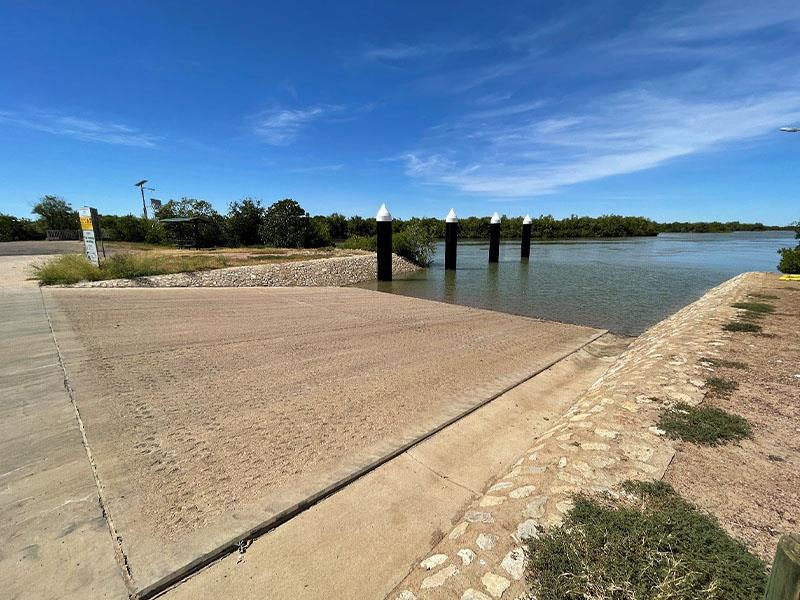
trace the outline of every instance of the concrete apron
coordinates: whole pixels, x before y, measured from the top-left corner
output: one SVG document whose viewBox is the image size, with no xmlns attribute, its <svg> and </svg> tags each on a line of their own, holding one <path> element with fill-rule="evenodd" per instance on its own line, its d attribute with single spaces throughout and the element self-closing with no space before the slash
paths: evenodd
<svg viewBox="0 0 800 600">
<path fill-rule="evenodd" d="M 38 286 L 25 282 L 26 272 L 23 268 L 30 257 L 14 257 L 0 262 L 0 266 L 11 267 L 0 287 L 0 396 L 0 587 L 3 597 L 22 599 L 61 598 L 126 598 L 128 594 L 115 557 L 115 550 L 99 501 L 98 492 L 73 405 L 64 384 L 64 375 Z"/>
<path fill-rule="evenodd" d="M 626 348 L 630 341 L 607 333 L 525 382 L 419 443 L 254 541 L 246 551 L 223 558 L 166 591 L 163 598 L 213 598 L 233 595 L 238 598 L 325 598 L 384 598 L 452 527 L 472 500 L 478 497 L 492 478 L 508 469 L 530 445 L 531 441 L 550 427 L 553 420 L 565 412 Z"/>
</svg>

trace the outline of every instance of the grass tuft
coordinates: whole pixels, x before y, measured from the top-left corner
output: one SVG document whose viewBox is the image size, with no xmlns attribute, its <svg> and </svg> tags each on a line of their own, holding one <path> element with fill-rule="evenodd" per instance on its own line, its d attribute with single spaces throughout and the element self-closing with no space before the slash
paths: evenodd
<svg viewBox="0 0 800 600">
<path fill-rule="evenodd" d="M 665 411 L 661 416 L 658 427 L 664 430 L 671 439 L 678 439 L 704 445 L 715 445 L 751 437 L 752 433 L 749 423 L 743 417 L 729 413 L 716 407 L 705 405 L 696 407 L 692 407 L 684 403 L 679 403 L 674 407 Z"/>
<path fill-rule="evenodd" d="M 101 279 L 100 270 L 95 267 L 82 255 L 72 254 L 59 256 L 44 263 L 33 266 L 33 275 L 42 285 L 56 285 L 69 284 L 81 281 L 93 281 Z"/>
<path fill-rule="evenodd" d="M 771 294 L 753 293 L 747 295 L 750 297 L 757 298 L 762 300 L 766 300 L 779 299 L 779 296 Z"/>
<path fill-rule="evenodd" d="M 551 528 L 549 532 L 528 543 L 527 579 L 533 596 L 540 600 L 673 600 L 700 597 L 705 600 L 754 600 L 763 596 L 766 579 L 766 565 L 758 558 L 748 553 L 744 546 L 729 536 L 712 516 L 703 513 L 680 497 L 669 485 L 663 482 L 628 482 L 622 485 L 628 496 L 618 500 L 578 495 L 562 526 Z"/>
<path fill-rule="evenodd" d="M 738 385 L 735 381 L 721 377 L 714 377 L 706 379 L 706 384 L 711 392 L 719 396 L 727 397 L 734 391 L 738 389 Z"/>
<path fill-rule="evenodd" d="M 731 361 L 727 360 L 708 357 L 701 357 L 700 361 L 708 363 L 712 366 L 720 368 L 730 368 L 735 369 L 746 370 L 750 367 L 745 363 L 738 361 Z"/>
<path fill-rule="evenodd" d="M 762 329 L 761 326 L 750 322 L 732 321 L 723 326 L 724 331 L 737 332 L 752 332 L 756 333 L 761 332 Z"/>
<path fill-rule="evenodd" d="M 773 313 L 775 309 L 774 305 L 760 302 L 737 302 L 731 305 L 735 308 L 744 310 L 755 313 L 764 314 Z"/>
</svg>

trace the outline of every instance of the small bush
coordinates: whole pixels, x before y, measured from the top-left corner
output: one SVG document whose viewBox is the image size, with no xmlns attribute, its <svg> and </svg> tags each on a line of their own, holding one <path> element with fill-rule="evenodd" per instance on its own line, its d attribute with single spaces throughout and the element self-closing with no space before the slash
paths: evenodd
<svg viewBox="0 0 800 600">
<path fill-rule="evenodd" d="M 737 332 L 761 332 L 762 328 L 758 325 L 753 323 L 737 321 L 732 321 L 723 326 L 724 331 Z"/>
<path fill-rule="evenodd" d="M 79 281 L 93 281 L 103 279 L 100 270 L 89 262 L 83 255 L 72 254 L 68 255 L 61 255 L 42 264 L 33 266 L 33 275 L 42 285 L 61 285 L 75 283 Z"/>
<path fill-rule="evenodd" d="M 345 249 L 370 251 L 375 252 L 377 248 L 377 240 L 376 236 L 359 236 L 358 235 L 347 238 L 340 246 Z"/>
<path fill-rule="evenodd" d="M 778 251 L 781 257 L 777 268 L 782 272 L 788 274 L 800 274 L 800 245 L 795 248 L 783 248 Z"/>
<path fill-rule="evenodd" d="M 408 226 L 400 232 L 393 236 L 393 250 L 395 254 L 402 257 L 419 266 L 426 267 L 430 265 L 435 251 L 435 239 L 427 229 L 421 225 L 416 223 Z"/>
<path fill-rule="evenodd" d="M 743 417 L 731 414 L 714 406 L 706 406 L 692 407 L 684 403 L 679 403 L 675 407 L 664 412 L 661 417 L 658 426 L 666 432 L 669 437 L 699 444 L 708 445 L 716 445 L 729 441 L 734 441 L 750 437 L 752 432 L 749 424 Z"/>
<path fill-rule="evenodd" d="M 561 527 L 551 529 L 547 534 L 530 541 L 528 547 L 527 578 L 533 596 L 540 600 L 673 600 L 693 598 L 708 600 L 759 600 L 764 592 L 766 577 L 765 563 L 748 553 L 744 546 L 729 536 L 712 516 L 703 513 L 684 500 L 665 482 L 629 482 L 622 484 L 629 497 L 617 500 L 579 495 Z"/>
<path fill-rule="evenodd" d="M 764 314 L 773 313 L 775 309 L 774 305 L 760 302 L 737 302 L 732 305 L 735 308 L 744 310 L 760 314 Z"/>
<path fill-rule="evenodd" d="M 736 361 L 730 361 L 721 359 L 706 357 L 702 357 L 700 361 L 710 363 L 712 366 L 722 368 L 728 368 L 745 370 L 749 368 L 747 364 L 742 362 Z"/>
<path fill-rule="evenodd" d="M 710 391 L 720 396 L 729 396 L 734 390 L 738 389 L 738 385 L 735 381 L 720 377 L 714 377 L 706 380 L 706 384 Z"/>
</svg>

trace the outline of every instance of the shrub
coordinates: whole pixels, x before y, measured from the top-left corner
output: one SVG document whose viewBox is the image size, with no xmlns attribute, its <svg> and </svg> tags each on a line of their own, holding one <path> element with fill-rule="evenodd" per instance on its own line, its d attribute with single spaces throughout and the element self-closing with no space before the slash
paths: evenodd
<svg viewBox="0 0 800 600">
<path fill-rule="evenodd" d="M 762 597 L 766 580 L 766 565 L 758 558 L 748 553 L 744 546 L 729 536 L 712 516 L 703 513 L 680 497 L 669 485 L 663 482 L 628 482 L 622 485 L 628 496 L 617 500 L 579 495 L 561 527 L 556 527 L 528 544 L 527 577 L 533 596 L 540 600 L 584 600 L 588 598 L 615 600 L 657 600 L 695 598 L 707 600 L 754 600 Z"/>
<path fill-rule="evenodd" d="M 102 278 L 100 270 L 89 262 L 83 255 L 71 254 L 67 255 L 61 255 L 42 264 L 33 266 L 33 275 L 42 285 L 59 285 L 75 283 L 79 281 L 94 281 Z"/>
<path fill-rule="evenodd" d="M 666 432 L 669 437 L 704 445 L 715 445 L 725 442 L 751 437 L 751 429 L 749 424 L 743 417 L 731 414 L 721 409 L 711 406 L 692 407 L 684 403 L 679 403 L 674 407 L 664 412 L 661 417 L 658 426 Z"/>
<path fill-rule="evenodd" d="M 758 324 L 736 321 L 732 321 L 723 326 L 724 331 L 737 332 L 761 332 L 762 328 Z"/>
<path fill-rule="evenodd" d="M 303 245 L 306 248 L 317 248 L 328 247 L 332 245 L 331 237 L 329 231 L 328 225 L 325 217 L 314 217 L 309 219 L 306 227 Z"/>
<path fill-rule="evenodd" d="M 376 236 L 360 236 L 356 235 L 348 238 L 341 244 L 342 248 L 354 250 L 362 250 L 375 252 L 377 247 L 377 240 Z"/>
<path fill-rule="evenodd" d="M 745 370 L 749 368 L 747 364 L 742 362 L 736 361 L 732 361 L 708 357 L 702 357 L 700 360 L 708 363 L 715 367 L 726 368 L 738 369 Z"/>
<path fill-rule="evenodd" d="M 393 252 L 419 266 L 426 267 L 430 265 L 435 251 L 435 239 L 428 230 L 417 224 L 412 224 L 407 227 L 401 232 L 393 236 Z"/>
<path fill-rule="evenodd" d="M 795 248 L 783 248 L 778 251 L 781 257 L 778 266 L 778 268 L 781 272 L 789 274 L 800 274 L 800 244 Z"/>
<path fill-rule="evenodd" d="M 715 377 L 705 380 L 709 390 L 719 396 L 729 396 L 734 390 L 738 389 L 738 385 L 735 381 L 720 377 Z"/>
<path fill-rule="evenodd" d="M 35 240 L 45 239 L 46 235 L 41 223 L 36 222 L 23 218 L 18 218 L 13 216 L 0 213 L 0 242 Z"/>
<path fill-rule="evenodd" d="M 740 309 L 761 314 L 773 313 L 775 309 L 774 305 L 760 302 L 737 302 L 732 305 L 735 308 Z"/>
<path fill-rule="evenodd" d="M 113 241 L 144 242 L 147 237 L 147 232 L 154 222 L 130 214 L 125 216 L 103 215 L 99 218 L 104 239 Z"/>
</svg>

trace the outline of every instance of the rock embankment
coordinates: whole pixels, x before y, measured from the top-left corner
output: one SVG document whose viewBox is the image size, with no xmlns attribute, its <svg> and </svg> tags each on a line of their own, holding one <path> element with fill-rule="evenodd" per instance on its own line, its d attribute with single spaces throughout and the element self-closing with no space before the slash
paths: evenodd
<svg viewBox="0 0 800 600">
<path fill-rule="evenodd" d="M 706 370 L 701 357 L 719 357 L 721 347 L 731 343 L 731 334 L 723 332 L 722 325 L 736 314 L 730 303 L 743 299 L 757 274 L 742 274 L 709 291 L 702 298 L 649 329 L 634 342 L 610 369 L 544 434 L 540 436 L 520 459 L 468 505 L 461 519 L 421 561 L 389 597 L 398 600 L 446 598 L 480 600 L 527 597 L 528 588 L 525 578 L 526 543 L 559 524 L 572 506 L 571 497 L 577 493 L 606 493 L 617 497 L 622 481 L 661 479 L 675 453 L 675 445 L 656 425 L 663 408 L 682 401 L 694 406 L 704 399 Z"/>
<path fill-rule="evenodd" d="M 325 258 L 313 260 L 235 267 L 202 271 L 164 275 L 148 276 L 130 279 L 120 279 L 77 283 L 74 287 L 243 287 L 344 286 L 366 281 L 375 280 L 377 276 L 377 266 L 375 256 L 371 254 L 354 256 Z M 398 275 L 420 269 L 415 264 L 395 255 L 393 259 L 393 274 Z"/>
</svg>

